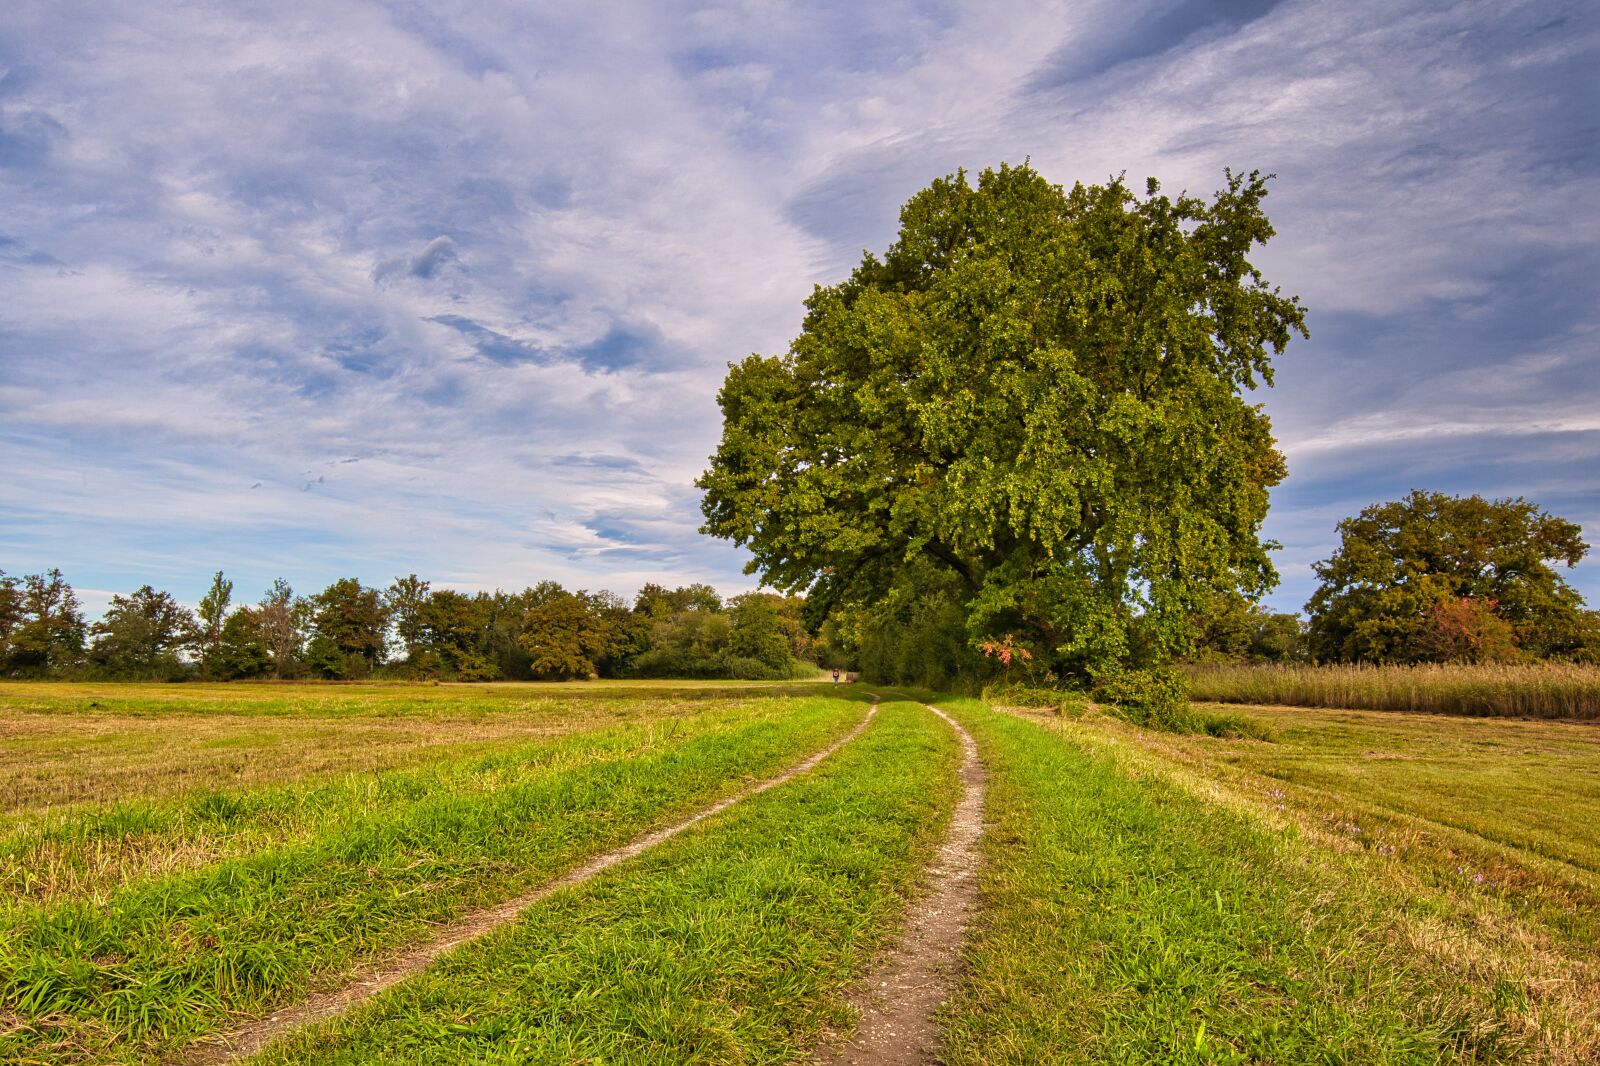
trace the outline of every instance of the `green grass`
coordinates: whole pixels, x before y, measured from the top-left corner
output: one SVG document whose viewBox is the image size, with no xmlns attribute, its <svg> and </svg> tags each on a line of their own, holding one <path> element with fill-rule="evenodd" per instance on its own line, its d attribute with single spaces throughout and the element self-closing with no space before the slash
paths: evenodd
<svg viewBox="0 0 1600 1066">
<path fill-rule="evenodd" d="M 1401 711 L 1482 716 L 1600 719 L 1600 666 L 1554 663 L 1526 665 L 1421 665 L 1417 666 L 1309 665 L 1197 665 L 1186 668 L 1192 698 L 1199 701 Z"/>
<path fill-rule="evenodd" d="M 1600 731 L 1584 723 L 1245 706 L 1195 712 L 1273 742 L 1149 731 L 1079 705 L 1070 714 L 945 702 L 975 733 L 991 778 L 982 901 L 961 990 L 943 1013 L 949 1064 L 1119 1062 L 1382 1063 L 1595 1061 L 1600 1050 Z M 515 895 L 592 856 L 771 774 L 844 733 L 863 714 L 866 692 L 822 686 L 630 684 L 574 686 L 212 686 L 0 686 L 0 780 L 17 788 L 0 821 L 0 1062 L 157 1062 L 187 1041 L 340 984 L 375 954 L 431 939 L 440 923 Z M 860 739 L 805 777 L 751 799 L 578 889 L 566 891 L 341 1020 L 311 1029 L 266 1056 L 271 1062 L 766 1063 L 806 1061 L 821 1032 L 849 1025 L 841 993 L 886 942 L 953 805 L 959 749 L 946 726 L 910 704 L 894 703 Z"/>
<path fill-rule="evenodd" d="M 516 741 L 690 714 L 704 707 L 762 698 L 829 696 L 825 685 L 613 682 L 503 685 L 303 684 L 85 684 L 0 682 L 0 821 L 77 804 L 139 800 L 208 787 L 231 789 L 322 774 L 361 773 L 430 762 L 452 752 L 484 751 Z"/>
<path fill-rule="evenodd" d="M 1558 943 L 1561 950 L 1592 959 L 1600 954 L 1600 732 L 1585 724 L 1267 707 L 1243 709 L 1275 734 L 1275 744 L 1225 744 L 1199 739 L 1141 735 L 1100 722 L 1102 736 L 1137 745 L 1203 779 L 1197 787 L 1214 796 L 1224 792 L 1243 809 L 1295 822 L 1313 835 L 1374 858 L 1428 889 L 1491 899 L 1511 910 L 1518 933 Z"/>
<path fill-rule="evenodd" d="M 234 1013 L 256 1014 L 338 979 L 339 972 L 385 949 L 426 939 L 435 924 L 515 894 L 590 856 L 740 788 L 749 778 L 768 775 L 846 731 L 862 714 L 862 705 L 835 698 L 710 703 L 701 717 L 678 723 L 640 723 L 592 736 L 565 737 L 433 767 L 257 792 L 205 792 L 162 804 L 130 804 L 47 827 L 67 840 L 121 839 L 131 830 L 161 837 L 202 823 L 247 834 L 257 849 L 168 875 L 128 880 L 94 903 L 84 897 L 41 905 L 13 898 L 0 918 L 0 1017 L 12 1030 L 0 1038 L 0 1058 L 7 1062 L 132 1061 L 192 1035 L 215 1029 Z M 351 810 L 345 803 L 352 789 L 362 794 Z"/>
<path fill-rule="evenodd" d="M 991 776 L 984 897 L 987 905 L 961 991 L 946 1010 L 947 1061 L 953 1064 L 1124 1062 L 1376 1063 L 1515 1060 L 1528 1055 L 1559 1061 L 1584 1040 L 1561 1027 L 1582 1022 L 1582 1002 L 1543 999 L 1525 979 L 1546 974 L 1491 966 L 1480 923 L 1517 921 L 1514 909 L 1489 896 L 1465 903 L 1413 880 L 1395 859 L 1328 845 L 1289 821 L 1212 796 L 1208 772 L 1178 771 L 1134 742 L 1226 746 L 1223 741 L 1142 734 L 1118 722 L 1027 722 L 969 702 L 949 705 L 979 738 Z M 1280 746 L 1230 742 L 1271 752 Z"/>
<path fill-rule="evenodd" d="M 824 1026 L 843 1023 L 842 992 L 896 927 L 897 914 L 942 832 L 955 798 L 959 750 L 949 729 L 912 704 L 888 704 L 865 736 L 804 777 L 757 797 L 626 865 L 540 905 L 511 926 L 465 949 L 344 1019 L 307 1030 L 261 1058 L 272 1063 L 460 1063 L 752 1064 L 805 1061 Z"/>
<path fill-rule="evenodd" d="M 183 795 L 53 811 L 34 819 L 19 819 L 13 831 L 0 837 L 0 909 L 10 902 L 51 903 L 71 898 L 102 905 L 110 892 L 140 878 L 206 865 L 231 857 L 351 831 L 374 819 L 380 822 L 424 796 L 485 797 L 491 805 L 497 793 L 532 773 L 564 772 L 619 759 L 748 723 L 752 716 L 769 718 L 786 713 L 787 701 L 760 704 L 694 705 L 702 713 L 597 730 L 607 719 L 589 718 L 587 732 L 521 744 L 497 744 L 485 753 L 478 745 L 456 745 L 443 752 L 433 749 L 433 763 L 420 768 L 374 774 L 349 772 L 336 776 L 308 775 L 275 787 L 251 789 L 194 789 Z"/>
</svg>

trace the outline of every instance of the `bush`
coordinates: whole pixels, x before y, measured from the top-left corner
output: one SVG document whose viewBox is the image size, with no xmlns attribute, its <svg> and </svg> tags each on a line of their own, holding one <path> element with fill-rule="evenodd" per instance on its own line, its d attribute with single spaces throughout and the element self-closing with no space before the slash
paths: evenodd
<svg viewBox="0 0 1600 1066">
<path fill-rule="evenodd" d="M 1176 670 L 1125 670 L 1109 676 L 1101 675 L 1091 693 L 1099 703 L 1112 706 L 1114 715 L 1141 727 L 1175 733 L 1198 734 L 1230 739 L 1244 738 L 1272 740 L 1271 731 L 1263 724 L 1244 716 L 1199 711 L 1189 702 L 1186 678 Z"/>
<path fill-rule="evenodd" d="M 1137 725 L 1179 732 L 1195 732 L 1184 679 L 1177 672 L 1168 670 L 1137 670 L 1119 669 L 1098 674 L 1090 694 L 1102 705 L 1110 705 L 1117 716 Z"/>
<path fill-rule="evenodd" d="M 765 661 L 750 657 L 733 655 L 726 658 L 725 677 L 736 680 L 788 680 L 791 672 L 787 667 L 779 668 Z"/>
<path fill-rule="evenodd" d="M 1018 683 L 1000 683 L 987 686 L 983 689 L 981 698 L 986 702 L 1025 707 L 1051 708 L 1060 715 L 1076 717 L 1082 715 L 1087 709 L 1087 697 L 1080 692 Z"/>
<path fill-rule="evenodd" d="M 720 657 L 713 659 L 697 659 L 667 648 L 653 648 L 633 658 L 624 672 L 625 676 L 640 678 L 683 679 L 714 679 L 727 677 L 726 665 Z"/>
</svg>

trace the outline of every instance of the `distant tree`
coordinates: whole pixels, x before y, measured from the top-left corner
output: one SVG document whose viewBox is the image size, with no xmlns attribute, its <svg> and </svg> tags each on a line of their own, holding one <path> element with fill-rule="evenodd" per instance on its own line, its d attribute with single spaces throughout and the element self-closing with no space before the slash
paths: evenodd
<svg viewBox="0 0 1600 1066">
<path fill-rule="evenodd" d="M 378 589 L 365 587 L 355 578 L 339 579 L 311 598 L 315 636 L 307 651 L 307 660 L 319 674 L 327 677 L 354 678 L 368 676 L 384 658 L 388 617 L 382 594 Z"/>
<path fill-rule="evenodd" d="M 532 678 L 531 655 L 521 642 L 524 617 L 529 605 L 523 593 L 509 593 L 497 590 L 487 598 L 487 617 L 485 654 L 491 665 L 497 669 L 500 676 L 510 679 L 523 680 Z"/>
<path fill-rule="evenodd" d="M 273 657 L 264 635 L 266 628 L 262 621 L 260 609 L 246 606 L 229 613 L 224 622 L 217 641 L 208 656 L 208 667 L 212 676 L 225 680 L 254 678 L 265 675 L 273 666 Z"/>
<path fill-rule="evenodd" d="M 282 679 L 298 676 L 302 662 L 301 657 L 311 619 L 312 607 L 308 601 L 295 595 L 287 580 L 278 577 L 259 603 L 257 611 L 257 623 L 261 637 L 272 657 L 272 671 L 275 677 Z"/>
<path fill-rule="evenodd" d="M 808 624 L 805 597 L 801 595 L 791 595 L 785 596 L 773 595 L 771 602 L 777 617 L 779 628 L 788 640 L 791 659 L 802 661 L 814 661 L 816 640 Z"/>
<path fill-rule="evenodd" d="M 778 609 L 784 598 L 759 592 L 751 592 L 733 598 L 730 603 L 731 630 L 728 647 L 734 675 L 779 678 L 788 677 L 793 664 L 790 641 Z"/>
<path fill-rule="evenodd" d="M 596 592 L 580 593 L 588 599 L 592 619 L 601 632 L 601 649 L 595 661 L 596 671 L 600 677 L 619 677 L 631 656 L 638 652 L 639 623 L 626 601 L 621 597 L 606 590 Z"/>
<path fill-rule="evenodd" d="M 1271 612 L 1236 592 L 1223 592 L 1207 598 L 1193 617 L 1196 633 L 1193 658 L 1199 661 L 1233 661 L 1276 662 L 1299 661 L 1309 657 L 1303 623 L 1298 615 Z"/>
<path fill-rule="evenodd" d="M 599 662 L 607 651 L 612 635 L 594 609 L 594 605 L 586 594 L 567 592 L 554 582 L 543 582 L 533 590 L 524 618 L 520 642 L 531 656 L 531 670 L 536 677 L 555 680 L 577 679 L 597 675 Z"/>
<path fill-rule="evenodd" d="M 187 672 L 181 654 L 194 647 L 200 634 L 195 615 L 169 594 L 146 584 L 128 596 L 113 596 L 106 615 L 91 628 L 94 640 L 90 653 L 90 661 L 109 676 L 126 679 L 159 680 L 179 678 Z"/>
<path fill-rule="evenodd" d="M 87 629 L 74 590 L 64 579 L 59 569 L 52 569 L 43 573 L 24 576 L 20 586 L 20 619 L 10 630 L 5 672 L 13 676 L 45 676 L 76 666 L 82 659 Z"/>
<path fill-rule="evenodd" d="M 414 660 L 423 647 L 425 626 L 423 615 L 430 596 L 430 584 L 413 573 L 403 577 L 397 577 L 384 593 L 384 601 L 397 636 L 402 643 L 407 661 Z"/>
<path fill-rule="evenodd" d="M 1298 614 L 1286 613 L 1263 613 L 1258 616 L 1256 626 L 1252 634 L 1248 655 L 1253 662 L 1299 662 L 1309 659 L 1309 645 L 1307 640 L 1305 623 Z"/>
<path fill-rule="evenodd" d="M 653 621 L 661 619 L 683 610 L 721 611 L 723 607 L 722 599 L 713 587 L 705 584 L 693 584 L 669 590 L 659 584 L 647 583 L 640 590 L 636 596 L 632 611 Z"/>
<path fill-rule="evenodd" d="M 918 612 L 956 627 L 949 636 L 969 649 L 999 638 L 1030 649 L 1045 672 L 1095 678 L 1158 665 L 1188 650 L 1190 611 L 1207 592 L 1223 588 L 1255 594 L 1277 580 L 1260 533 L 1270 489 L 1286 473 L 1265 412 L 1244 394 L 1272 376 L 1270 362 L 1304 326 L 1304 308 L 1269 285 L 1249 258 L 1274 232 L 1262 209 L 1267 178 L 1232 174 L 1212 200 L 1162 195 L 1153 179 L 1142 198 L 1120 180 L 1063 191 L 1028 167 L 1001 167 L 970 183 L 963 172 L 935 182 L 904 205 L 898 238 L 882 259 L 868 254 L 847 280 L 812 293 L 801 333 L 781 357 L 752 356 L 731 367 L 718 398 L 725 419 L 719 448 L 701 479 L 706 531 L 749 548 L 751 570 L 776 589 L 806 592 L 819 612 L 843 603 Z M 950 642 L 942 638 L 921 647 L 942 656 Z M 917 594 L 918 583 L 938 588 L 936 600 Z M 930 678 L 949 664 L 929 660 Z"/>
<path fill-rule="evenodd" d="M 1488 619 L 1491 615 L 1509 627 L 1511 639 L 1524 655 L 1536 658 L 1580 657 L 1591 653 L 1592 632 L 1581 596 L 1564 581 L 1551 564 L 1576 565 L 1588 550 L 1579 525 L 1547 513 L 1523 498 L 1490 500 L 1416 491 L 1404 500 L 1374 505 L 1339 523 L 1340 546 L 1331 558 L 1314 566 L 1321 583 L 1308 604 L 1312 650 L 1319 659 L 1388 662 L 1430 661 L 1459 655 L 1470 646 L 1497 657 L 1506 654 L 1502 631 Z"/>
<path fill-rule="evenodd" d="M 23 599 L 20 579 L 9 576 L 0 569 L 0 674 L 4 673 L 11 654 L 11 635 L 22 623 L 24 618 Z"/>
<path fill-rule="evenodd" d="M 525 589 L 521 595 L 523 603 L 530 607 L 537 606 L 571 595 L 559 582 L 551 580 L 545 580 Z"/>
<path fill-rule="evenodd" d="M 1251 642 L 1258 623 L 1258 606 L 1235 590 L 1227 590 L 1204 598 L 1191 619 L 1196 631 L 1193 658 L 1202 661 L 1241 661 L 1248 658 Z"/>
<path fill-rule="evenodd" d="M 830 669 L 853 670 L 859 667 L 860 627 L 857 613 L 847 608 L 836 610 L 823 620 L 813 646 L 813 655 L 819 666 Z"/>
<path fill-rule="evenodd" d="M 345 680 L 364 676 L 365 659 L 347 656 L 334 638 L 325 634 L 313 632 L 301 654 L 301 661 L 311 677 L 322 680 Z"/>
<path fill-rule="evenodd" d="M 424 671 L 432 671 L 455 680 L 470 681 L 493 680 L 501 676 L 501 669 L 489 654 L 489 639 L 494 607 L 494 598 L 484 594 L 473 596 L 450 590 L 439 590 L 422 600 L 416 612 L 417 633 L 414 639 L 417 650 L 412 657 Z"/>
<path fill-rule="evenodd" d="M 233 582 L 224 578 L 223 572 L 219 570 L 214 575 L 210 588 L 200 602 L 198 610 L 199 625 L 198 638 L 202 673 L 210 677 L 215 671 L 214 656 L 219 643 L 232 596 Z"/>
</svg>

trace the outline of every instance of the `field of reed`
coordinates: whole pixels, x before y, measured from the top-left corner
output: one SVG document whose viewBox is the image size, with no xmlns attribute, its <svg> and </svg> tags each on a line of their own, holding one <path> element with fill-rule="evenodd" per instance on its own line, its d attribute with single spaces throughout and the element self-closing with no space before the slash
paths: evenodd
<svg viewBox="0 0 1600 1066">
<path fill-rule="evenodd" d="M 1193 701 L 1415 712 L 1496 717 L 1562 718 L 1600 720 L 1600 666 L 1551 663 L 1528 665 L 1293 665 L 1197 664 L 1186 669 Z"/>
</svg>

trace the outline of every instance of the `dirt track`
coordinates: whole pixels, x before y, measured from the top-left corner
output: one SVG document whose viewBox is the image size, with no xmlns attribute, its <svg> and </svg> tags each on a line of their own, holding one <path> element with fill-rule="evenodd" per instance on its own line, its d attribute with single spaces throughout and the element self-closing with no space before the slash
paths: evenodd
<svg viewBox="0 0 1600 1066">
<path fill-rule="evenodd" d="M 958 733 L 964 752 L 961 774 L 963 792 L 944 842 L 927 870 L 923 894 L 915 901 L 902 937 L 850 998 L 862 1015 L 856 1031 L 845 1045 L 824 1050 L 816 1060 L 829 1066 L 920 1066 L 938 1062 L 938 1031 L 934 1014 L 954 988 L 965 934 L 977 901 L 978 842 L 983 829 L 985 780 L 975 743 L 966 730 L 938 708 L 928 707 Z"/>
</svg>

